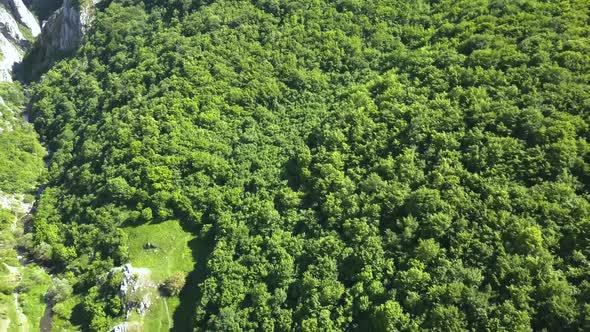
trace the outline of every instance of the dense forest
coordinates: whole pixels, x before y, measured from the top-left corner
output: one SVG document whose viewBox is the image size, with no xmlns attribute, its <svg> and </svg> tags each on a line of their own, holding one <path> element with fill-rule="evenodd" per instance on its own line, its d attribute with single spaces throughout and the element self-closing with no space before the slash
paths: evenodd
<svg viewBox="0 0 590 332">
<path fill-rule="evenodd" d="M 124 316 L 116 278 L 100 276 L 130 260 L 126 228 L 177 220 L 199 240 L 195 269 L 180 292 L 189 315 L 175 314 L 175 329 L 181 322 L 198 330 L 248 331 L 462 331 L 590 330 L 590 0 L 312 0 L 112 0 L 98 12 L 94 26 L 75 55 L 56 64 L 32 89 L 31 117 L 50 154 L 47 184 L 36 209 L 30 246 L 36 257 L 70 284 L 80 303 L 61 307 L 57 296 L 55 310 L 85 330 L 106 331 Z"/>
</svg>

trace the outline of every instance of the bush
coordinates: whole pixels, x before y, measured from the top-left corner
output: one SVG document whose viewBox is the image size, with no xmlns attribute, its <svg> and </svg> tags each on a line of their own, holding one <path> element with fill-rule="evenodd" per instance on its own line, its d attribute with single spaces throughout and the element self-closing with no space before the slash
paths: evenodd
<svg viewBox="0 0 590 332">
<path fill-rule="evenodd" d="M 54 277 L 52 286 L 48 289 L 47 294 L 48 300 L 56 303 L 61 302 L 67 299 L 71 295 L 73 291 L 72 287 L 67 279 L 55 278 Z"/>
<path fill-rule="evenodd" d="M 41 243 L 33 248 L 33 255 L 36 260 L 47 262 L 51 260 L 53 255 L 53 248 L 49 244 L 45 242 L 41 242 Z"/>
<path fill-rule="evenodd" d="M 14 288 L 15 284 L 2 281 L 4 282 L 0 283 L 0 293 L 6 295 L 10 295 L 14 292 L 15 286 Z"/>
<path fill-rule="evenodd" d="M 160 287 L 160 290 L 164 296 L 177 296 L 185 285 L 186 279 L 184 273 L 180 272 L 176 272 L 171 276 L 167 279 L 164 282 Z"/>
</svg>

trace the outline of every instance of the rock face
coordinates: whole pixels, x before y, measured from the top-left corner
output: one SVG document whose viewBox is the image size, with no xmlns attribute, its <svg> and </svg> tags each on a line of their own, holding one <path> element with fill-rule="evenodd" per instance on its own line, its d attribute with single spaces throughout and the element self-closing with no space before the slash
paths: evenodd
<svg viewBox="0 0 590 332">
<path fill-rule="evenodd" d="M 0 207 L 5 209 L 18 211 L 20 213 L 26 213 L 24 214 L 31 212 L 32 204 L 24 202 L 24 195 L 20 194 L 19 195 L 15 194 L 7 194 L 0 192 Z"/>
<path fill-rule="evenodd" d="M 29 29 L 33 37 L 35 37 L 39 35 L 41 31 L 40 25 L 36 18 L 29 10 L 25 5 L 22 0 L 0 0 L 7 8 L 10 8 L 15 18 L 22 24 Z"/>
<path fill-rule="evenodd" d="M 111 332 L 128 332 L 128 324 L 129 323 L 125 322 L 118 325 L 117 325 L 111 329 Z"/>
<path fill-rule="evenodd" d="M 122 267 L 114 268 L 111 272 L 121 271 L 123 277 L 119 291 L 119 295 L 125 307 L 126 313 L 126 318 L 129 318 L 131 312 L 135 309 L 139 315 L 144 315 L 151 305 L 153 293 L 157 287 L 150 279 L 151 270 L 144 268 L 137 268 L 130 265 L 132 264 L 127 264 Z"/>
<path fill-rule="evenodd" d="M 38 37 L 37 42 L 23 63 L 25 72 L 23 74 L 26 81 L 37 77 L 50 67 L 53 62 L 74 51 L 79 47 L 82 42 L 85 35 L 88 31 L 95 16 L 96 6 L 101 0 L 64 0 L 62 6 L 52 14 L 44 24 Z"/>
<path fill-rule="evenodd" d="M 12 71 L 15 64 L 21 61 L 26 50 L 32 43 L 31 39 L 40 33 L 40 27 L 36 19 L 23 3 L 22 0 L 0 0 L 0 82 L 8 82 L 12 81 Z"/>
<path fill-rule="evenodd" d="M 0 82 L 12 82 L 12 71 L 13 67 L 16 63 L 20 62 L 23 56 L 23 51 L 17 46 L 2 34 L 0 34 Z"/>
<path fill-rule="evenodd" d="M 54 12 L 41 27 L 37 19 L 22 0 L 0 0 L 0 81 L 12 81 L 12 73 L 16 63 L 23 63 L 18 72 L 26 80 L 37 77 L 43 72 L 55 61 L 78 48 L 89 29 L 95 15 L 96 6 L 102 0 L 63 0 L 61 7 Z M 23 56 L 33 44 L 34 46 L 23 61 Z M 28 0 L 29 5 L 34 3 Z"/>
<path fill-rule="evenodd" d="M 14 43 L 18 44 L 26 40 L 26 39 L 20 29 L 16 20 L 12 15 L 12 13 L 8 12 L 5 7 L 0 7 L 0 31 L 4 37 L 10 40 Z"/>
<path fill-rule="evenodd" d="M 77 6 L 72 3 L 72 0 L 64 0 L 62 7 L 57 10 L 48 20 L 43 27 L 39 42 L 40 46 L 48 51 L 55 52 L 66 52 L 74 50 L 80 44 L 89 24 L 92 20 L 94 8 L 91 4 Z"/>
</svg>

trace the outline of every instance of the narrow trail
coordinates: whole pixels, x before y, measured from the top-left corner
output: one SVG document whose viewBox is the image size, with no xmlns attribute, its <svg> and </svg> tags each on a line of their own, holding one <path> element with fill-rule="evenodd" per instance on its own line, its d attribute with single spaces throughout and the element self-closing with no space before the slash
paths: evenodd
<svg viewBox="0 0 590 332">
<path fill-rule="evenodd" d="M 6 319 L 0 319 L 0 331 L 8 331 L 9 325 L 10 327 L 11 320 L 8 318 L 4 318 Z"/>
<path fill-rule="evenodd" d="M 29 326 L 27 318 L 22 309 L 19 302 L 19 293 L 22 280 L 22 274 L 19 267 L 12 266 L 5 263 L 3 263 L 13 277 L 14 280 L 18 282 L 13 292 L 14 307 L 16 311 L 17 321 L 16 323 L 19 331 L 29 331 Z M 19 218 L 15 213 L 15 217 L 11 226 L 11 230 L 13 233 L 17 231 Z M 21 267 L 25 267 L 27 263 L 22 258 L 19 254 L 17 257 L 21 266 Z M 10 326 L 10 320 L 7 325 Z"/>
<path fill-rule="evenodd" d="M 164 303 L 165 308 L 166 310 L 168 325 L 168 329 L 171 329 L 173 327 L 172 322 L 172 316 L 171 318 L 170 314 L 166 299 L 162 298 L 162 300 Z"/>
<path fill-rule="evenodd" d="M 13 266 L 3 262 L 9 273 L 9 278 L 16 283 L 13 293 L 13 305 L 15 312 L 14 318 L 0 320 L 0 331 L 8 331 L 9 328 L 12 331 L 27 332 L 31 330 L 31 325 L 36 326 L 36 324 L 31 324 L 30 318 L 26 316 L 19 300 L 22 287 L 23 273 L 26 273 L 25 268 L 31 263 L 27 258 L 27 254 L 16 244 L 11 247 L 4 249 L 14 250 L 19 265 Z M 23 197 L 12 195 L 7 195 L 0 193 L 0 206 L 7 209 L 11 209 L 14 214 L 14 218 L 9 227 L 16 240 L 24 234 L 24 222 L 31 212 L 33 205 L 29 203 L 23 203 Z M 43 325 L 51 327 L 49 318 L 49 323 L 41 321 L 41 331 L 48 331 L 47 329 L 43 329 Z"/>
<path fill-rule="evenodd" d="M 17 314 L 18 320 L 17 325 L 19 331 L 29 332 L 29 328 L 28 321 L 26 316 L 23 312 L 19 302 L 19 287 L 22 279 L 22 275 L 18 267 L 11 266 L 5 263 L 4 264 L 9 271 L 11 275 L 13 275 L 18 282 L 17 286 L 13 292 L 14 306 Z"/>
</svg>

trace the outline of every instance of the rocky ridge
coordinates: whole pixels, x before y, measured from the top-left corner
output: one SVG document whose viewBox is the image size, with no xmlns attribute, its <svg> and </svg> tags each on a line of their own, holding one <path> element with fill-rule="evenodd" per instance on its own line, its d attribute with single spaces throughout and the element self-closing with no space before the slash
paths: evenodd
<svg viewBox="0 0 590 332">
<path fill-rule="evenodd" d="M 63 56 L 76 50 L 81 43 L 95 16 L 95 6 L 102 0 L 86 0 L 82 1 L 64 0 L 61 6 L 41 26 L 34 14 L 30 11 L 22 0 L 0 0 L 0 82 L 11 82 L 13 78 L 13 71 L 19 63 L 23 61 L 27 78 L 34 77 L 43 72 L 54 62 Z"/>
<path fill-rule="evenodd" d="M 31 12 L 27 8 L 21 0 L 0 0 L 0 82 L 12 82 L 12 70 L 16 64 L 22 61 L 25 52 L 32 44 L 34 38 L 40 34 L 41 30 L 40 26 L 37 20 Z"/>
<path fill-rule="evenodd" d="M 41 30 L 38 20 L 22 1 L 23 0 L 0 0 L 0 2 L 10 9 L 14 17 L 23 25 L 30 30 L 32 37 L 36 37 L 40 34 Z"/>
<path fill-rule="evenodd" d="M 62 7 L 57 10 L 48 20 L 44 25 L 39 40 L 39 45 L 45 52 L 66 52 L 74 50 L 80 44 L 92 21 L 94 16 L 94 5 L 98 1 L 89 2 L 77 5 L 71 0 L 64 0 Z"/>
</svg>

